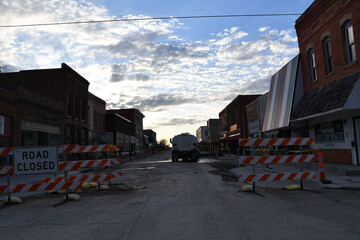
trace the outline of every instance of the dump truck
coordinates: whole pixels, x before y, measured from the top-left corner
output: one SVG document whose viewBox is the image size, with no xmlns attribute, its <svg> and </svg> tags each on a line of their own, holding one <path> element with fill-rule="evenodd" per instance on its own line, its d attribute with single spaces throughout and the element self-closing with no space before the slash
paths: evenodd
<svg viewBox="0 0 360 240">
<path fill-rule="evenodd" d="M 198 147 L 198 141 L 196 137 L 195 136 L 188 133 L 183 133 L 173 137 L 170 141 L 172 144 L 172 162 L 178 162 L 180 158 L 183 161 L 191 160 L 189 161 L 197 162 L 200 156 L 200 153 Z"/>
</svg>

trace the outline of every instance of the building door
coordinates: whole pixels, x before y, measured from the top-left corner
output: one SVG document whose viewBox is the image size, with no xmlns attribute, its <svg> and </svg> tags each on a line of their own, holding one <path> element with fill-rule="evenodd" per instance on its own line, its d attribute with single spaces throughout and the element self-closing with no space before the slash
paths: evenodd
<svg viewBox="0 0 360 240">
<path fill-rule="evenodd" d="M 356 118 L 354 119 L 355 135 L 356 140 L 355 142 L 357 161 L 357 165 L 360 165 L 360 118 Z"/>
</svg>

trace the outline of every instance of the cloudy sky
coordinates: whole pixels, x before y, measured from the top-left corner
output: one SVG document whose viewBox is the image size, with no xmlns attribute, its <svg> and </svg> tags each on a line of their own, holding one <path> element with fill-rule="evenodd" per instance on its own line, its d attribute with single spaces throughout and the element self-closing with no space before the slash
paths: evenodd
<svg viewBox="0 0 360 240">
<path fill-rule="evenodd" d="M 145 115 L 143 128 L 150 128 L 157 132 L 158 140 L 183 132 L 194 133 L 199 126 L 206 125 L 206 121 L 211 118 L 218 118 L 218 113 L 238 95 L 245 94 L 261 94 L 268 91 L 271 76 L 298 53 L 298 46 L 294 25 L 298 16 L 245 17 L 186 19 L 147 20 L 23 27 L 4 27 L 12 25 L 100 20 L 155 18 L 160 17 L 260 14 L 303 13 L 313 0 L 139 0 L 0 0 L 0 64 L 9 66 L 10 72 L 28 69 L 59 68 L 62 62 L 66 63 L 90 82 L 90 92 L 105 100 L 108 109 L 125 108 L 137 108 Z"/>
</svg>

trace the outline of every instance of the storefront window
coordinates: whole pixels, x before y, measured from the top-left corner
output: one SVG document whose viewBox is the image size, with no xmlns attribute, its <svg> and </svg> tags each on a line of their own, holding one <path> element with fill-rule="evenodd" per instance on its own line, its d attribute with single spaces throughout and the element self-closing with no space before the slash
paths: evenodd
<svg viewBox="0 0 360 240">
<path fill-rule="evenodd" d="M 36 146 L 37 140 L 37 135 L 36 137 L 37 132 L 35 131 L 30 131 L 24 130 L 22 131 L 21 132 L 21 145 L 24 146 Z"/>
<path fill-rule="evenodd" d="M 46 132 L 40 131 L 36 131 L 22 130 L 21 134 L 22 138 L 22 146 L 39 146 L 56 145 L 60 144 L 60 134 L 54 134 Z"/>
<path fill-rule="evenodd" d="M 344 134 L 343 125 L 343 121 L 341 120 L 337 120 L 332 122 L 327 123 L 317 124 L 315 126 L 315 142 L 318 143 L 338 143 L 343 142 L 345 141 Z"/>
</svg>

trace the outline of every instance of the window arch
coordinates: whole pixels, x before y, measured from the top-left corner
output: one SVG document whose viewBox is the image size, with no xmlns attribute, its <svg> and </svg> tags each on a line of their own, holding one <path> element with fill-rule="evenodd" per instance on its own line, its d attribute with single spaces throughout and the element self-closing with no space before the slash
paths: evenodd
<svg viewBox="0 0 360 240">
<path fill-rule="evenodd" d="M 323 53 L 324 59 L 325 70 L 326 74 L 333 72 L 332 52 L 331 45 L 330 36 L 326 35 L 322 40 Z"/>
<path fill-rule="evenodd" d="M 344 46 L 345 56 L 345 60 L 346 64 L 349 64 L 355 61 L 356 59 L 355 41 L 354 37 L 352 21 L 350 20 L 348 20 L 344 22 L 342 26 L 342 30 Z"/>
<path fill-rule="evenodd" d="M 309 48 L 307 51 L 308 61 L 309 65 L 310 77 L 312 83 L 317 81 L 317 75 L 316 68 L 315 57 L 314 50 L 313 48 Z"/>
</svg>

